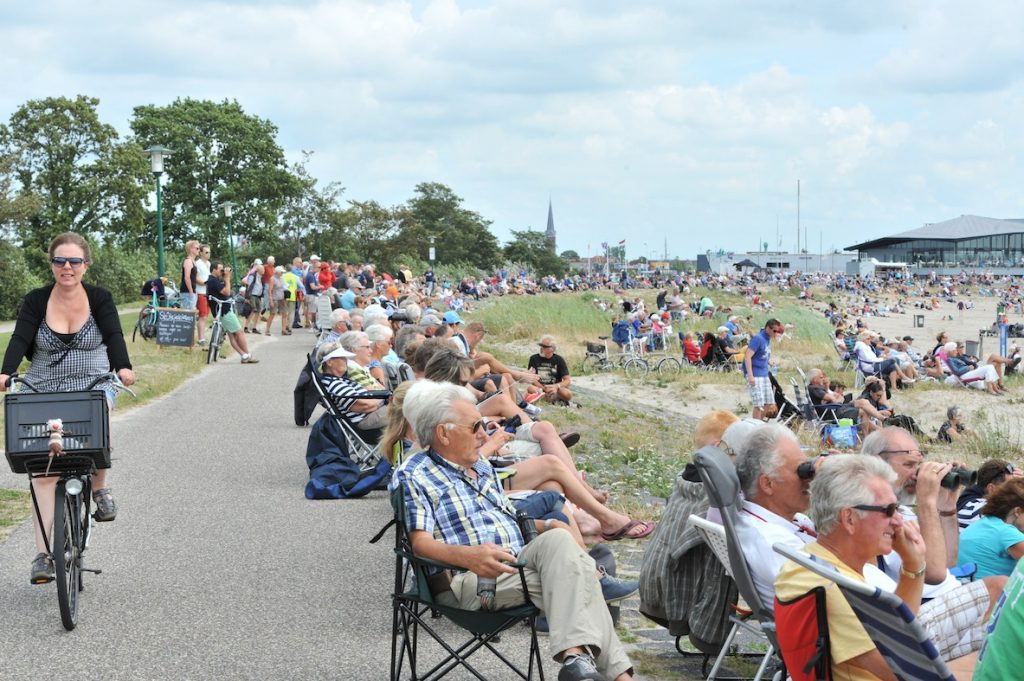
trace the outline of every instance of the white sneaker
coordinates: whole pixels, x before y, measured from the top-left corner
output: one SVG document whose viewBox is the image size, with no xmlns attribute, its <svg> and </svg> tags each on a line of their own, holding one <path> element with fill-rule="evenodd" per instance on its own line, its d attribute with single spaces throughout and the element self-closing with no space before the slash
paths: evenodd
<svg viewBox="0 0 1024 681">
<path fill-rule="evenodd" d="M 542 413 L 542 409 L 536 406 L 531 404 L 527 404 L 523 409 L 523 411 L 532 417 L 538 416 Z"/>
</svg>

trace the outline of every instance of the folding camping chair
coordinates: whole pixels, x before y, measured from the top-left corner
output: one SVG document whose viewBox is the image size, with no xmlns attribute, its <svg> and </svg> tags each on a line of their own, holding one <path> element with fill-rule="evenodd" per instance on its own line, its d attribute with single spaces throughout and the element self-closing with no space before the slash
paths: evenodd
<svg viewBox="0 0 1024 681">
<path fill-rule="evenodd" d="M 774 402 L 777 409 L 777 413 L 771 420 L 782 425 L 788 426 L 793 419 L 802 416 L 799 408 L 791 401 L 786 396 L 780 384 L 774 374 L 769 373 L 769 377 L 773 392 Z"/>
<path fill-rule="evenodd" d="M 540 612 L 529 599 L 523 568 L 526 563 L 517 563 L 524 596 L 523 605 L 492 611 L 470 611 L 443 605 L 437 602 L 431 589 L 431 574 L 454 566 L 415 556 L 404 521 L 405 513 L 403 491 L 394 490 L 391 498 L 396 528 L 396 558 L 393 600 L 393 620 L 390 681 L 435 681 L 460 666 L 481 681 L 488 680 L 468 659 L 480 649 L 487 649 L 521 679 L 533 679 L 535 670 L 540 681 L 545 680 L 536 627 L 536 618 Z M 495 646 L 499 635 L 524 621 L 530 628 L 529 662 L 526 674 Z M 431 611 L 437 612 L 471 634 L 469 639 L 457 646 L 446 641 L 440 628 L 430 623 Z M 422 631 L 441 647 L 446 656 L 425 672 L 418 671 L 428 653 L 421 650 Z M 387 528 L 386 526 L 371 542 L 378 540 Z"/>
<path fill-rule="evenodd" d="M 358 464 L 361 470 L 366 471 L 374 469 L 381 458 L 378 441 L 380 435 L 379 431 L 361 431 L 348 421 L 344 414 L 335 403 L 331 395 L 327 392 L 323 383 L 323 376 L 316 364 L 313 354 L 307 356 L 307 365 L 320 402 L 326 411 L 338 422 L 347 445 L 350 455 Z M 391 391 L 367 391 L 359 398 L 364 399 L 387 399 L 391 396 Z"/>
<path fill-rule="evenodd" d="M 740 627 L 750 629 L 751 619 L 757 622 L 757 629 L 767 639 L 768 647 L 755 674 L 754 681 L 759 681 L 764 675 L 778 648 L 774 617 L 770 608 L 763 604 L 756 588 L 740 544 L 736 530 L 740 502 L 740 485 L 734 466 L 726 454 L 717 448 L 708 446 L 701 449 L 694 454 L 694 462 L 709 497 L 710 505 L 719 509 L 722 517 L 722 527 L 726 540 L 728 567 L 735 582 L 740 595 L 751 611 L 748 617 L 730 616 L 733 626 L 707 679 L 714 679 Z M 774 678 L 785 678 L 785 672 L 781 665 Z"/>
<path fill-rule="evenodd" d="M 906 604 L 896 595 L 841 575 L 835 568 L 824 561 L 780 544 L 774 544 L 773 550 L 808 570 L 835 583 L 847 601 L 890 668 L 898 678 L 917 681 L 956 681 L 939 655 L 935 646 Z"/>
</svg>

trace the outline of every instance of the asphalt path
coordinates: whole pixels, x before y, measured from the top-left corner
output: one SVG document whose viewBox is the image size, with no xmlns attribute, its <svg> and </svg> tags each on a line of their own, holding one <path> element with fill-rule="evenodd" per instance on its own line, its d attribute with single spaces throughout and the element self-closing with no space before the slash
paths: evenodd
<svg viewBox="0 0 1024 681">
<path fill-rule="evenodd" d="M 113 466 L 110 479 L 121 510 L 116 522 L 97 525 L 87 557 L 88 566 L 104 570 L 102 575 L 85 574 L 77 629 L 67 633 L 61 625 L 54 585 L 32 586 L 28 580 L 29 564 L 34 554 L 31 523 L 26 522 L 0 545 L 0 679 L 387 679 L 390 653 L 393 534 L 375 546 L 367 542 L 391 515 L 384 492 L 360 500 L 308 501 L 302 494 L 308 471 L 303 459 L 308 431 L 292 422 L 292 389 L 313 336 L 297 329 L 292 337 L 261 338 L 253 348 L 260 364 L 240 365 L 237 355 L 203 371 L 161 400 L 112 418 Z M 0 487 L 27 488 L 26 480 L 1 466 Z M 505 636 L 501 647 L 515 656 L 526 636 L 518 631 Z M 484 663 L 490 678 L 507 679 L 512 673 Z M 558 674 L 542 642 L 549 679 Z"/>
</svg>

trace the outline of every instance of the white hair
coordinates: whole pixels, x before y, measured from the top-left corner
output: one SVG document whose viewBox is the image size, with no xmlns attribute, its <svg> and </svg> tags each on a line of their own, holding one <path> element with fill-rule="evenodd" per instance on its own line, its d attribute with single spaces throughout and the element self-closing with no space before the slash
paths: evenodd
<svg viewBox="0 0 1024 681">
<path fill-rule="evenodd" d="M 363 340 L 367 340 L 367 334 L 362 331 L 348 331 L 340 335 L 339 341 L 344 349 L 354 353 L 358 350 Z"/>
<path fill-rule="evenodd" d="M 366 335 L 371 343 L 378 342 L 386 342 L 390 341 L 393 335 L 392 329 L 389 326 L 381 324 L 374 324 L 366 327 L 365 331 Z"/>
<path fill-rule="evenodd" d="M 405 396 L 402 409 L 407 421 L 412 428 L 420 445 L 426 448 L 433 447 L 435 429 L 437 425 L 452 420 L 454 416 L 454 402 L 462 401 L 475 406 L 476 400 L 471 392 L 464 387 L 448 383 L 443 383 L 427 380 L 419 380 L 414 383 Z"/>
<path fill-rule="evenodd" d="M 879 458 L 872 456 L 836 455 L 827 458 L 817 469 L 810 488 L 811 501 L 809 514 L 819 535 L 829 535 L 838 525 L 840 510 L 862 504 L 876 504 L 874 495 L 866 483 L 872 478 L 880 478 L 889 486 L 896 480 L 896 474 L 889 465 Z M 867 512 L 857 510 L 862 516 Z"/>
<path fill-rule="evenodd" d="M 735 460 L 736 471 L 745 497 L 751 499 L 758 495 L 758 480 L 762 474 L 774 479 L 778 474 L 781 461 L 779 454 L 779 445 L 784 439 L 799 445 L 799 441 L 791 430 L 779 424 L 766 424 L 755 429 L 746 439 Z"/>
</svg>

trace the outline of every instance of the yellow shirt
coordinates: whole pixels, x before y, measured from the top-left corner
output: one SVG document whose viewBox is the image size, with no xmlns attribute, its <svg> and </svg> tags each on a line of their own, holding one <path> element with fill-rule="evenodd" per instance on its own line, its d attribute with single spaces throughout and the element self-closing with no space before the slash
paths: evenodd
<svg viewBox="0 0 1024 681">
<path fill-rule="evenodd" d="M 788 601 L 803 595 L 817 586 L 826 586 L 826 607 L 829 630 L 833 680 L 838 681 L 878 681 L 878 677 L 865 670 L 846 664 L 849 660 L 877 648 L 836 585 L 828 579 L 817 575 L 791 561 L 787 561 L 781 569 L 775 582 L 776 596 L 780 601 Z M 813 541 L 804 547 L 805 552 L 822 558 L 837 568 L 842 575 L 861 582 L 865 581 L 861 574 L 851 569 L 828 550 Z"/>
</svg>

